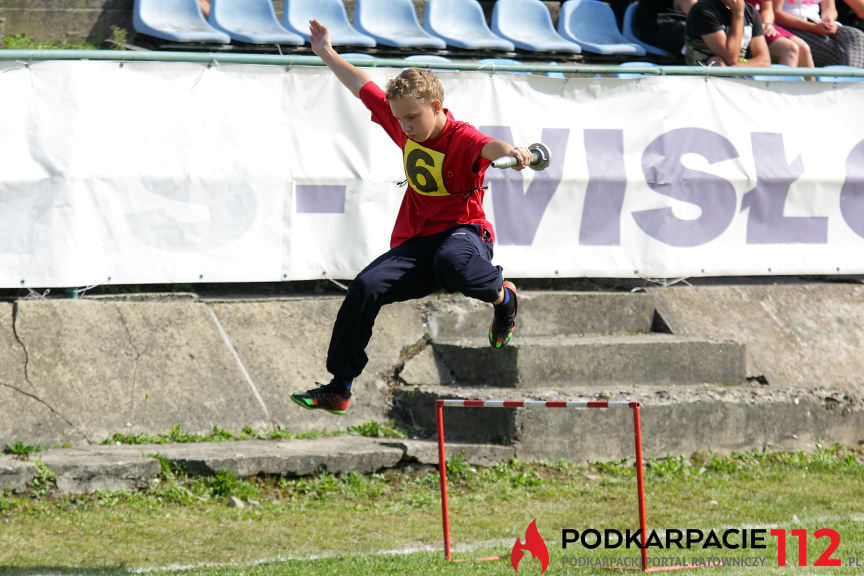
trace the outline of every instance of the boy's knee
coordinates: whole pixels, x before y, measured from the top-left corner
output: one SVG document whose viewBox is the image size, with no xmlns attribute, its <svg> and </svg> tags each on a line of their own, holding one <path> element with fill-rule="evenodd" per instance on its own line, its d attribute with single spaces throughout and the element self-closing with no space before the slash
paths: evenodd
<svg viewBox="0 0 864 576">
<path fill-rule="evenodd" d="M 434 256 L 433 263 L 435 272 L 445 289 L 452 291 L 458 290 L 462 283 L 464 272 L 467 262 L 471 258 L 470 254 L 462 254 L 445 251 L 441 251 Z"/>
</svg>

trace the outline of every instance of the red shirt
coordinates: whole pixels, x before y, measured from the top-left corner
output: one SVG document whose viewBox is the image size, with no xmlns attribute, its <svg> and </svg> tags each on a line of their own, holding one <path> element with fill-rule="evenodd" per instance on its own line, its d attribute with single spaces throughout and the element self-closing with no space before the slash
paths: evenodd
<svg viewBox="0 0 864 576">
<path fill-rule="evenodd" d="M 391 138 L 403 151 L 403 162 L 408 185 L 391 236 L 391 248 L 413 237 L 430 236 L 461 224 L 476 224 L 488 231 L 494 242 L 494 232 L 491 225 L 486 219 L 482 205 L 484 196 L 483 183 L 489 160 L 482 158 L 481 151 L 485 144 L 493 140 L 469 124 L 455 120 L 449 110 L 444 110 L 447 120 L 442 132 L 437 136 L 420 143 L 407 138 L 391 111 L 384 92 L 371 80 L 361 88 L 360 98 L 372 113 L 372 120 L 382 126 Z"/>
</svg>

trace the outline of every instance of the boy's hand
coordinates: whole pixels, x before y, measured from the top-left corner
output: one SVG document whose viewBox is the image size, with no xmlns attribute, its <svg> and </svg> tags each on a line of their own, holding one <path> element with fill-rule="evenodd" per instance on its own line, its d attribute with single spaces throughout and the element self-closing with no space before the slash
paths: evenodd
<svg viewBox="0 0 864 576">
<path fill-rule="evenodd" d="M 331 49 L 332 49 L 330 33 L 326 26 L 325 26 L 315 19 L 310 20 L 310 42 L 312 51 L 318 56 L 321 57 Z"/>
<path fill-rule="evenodd" d="M 526 147 L 516 147 L 511 150 L 509 154 L 517 159 L 518 165 L 513 167 L 514 170 L 521 170 L 529 166 L 533 159 L 533 155 Z"/>
</svg>

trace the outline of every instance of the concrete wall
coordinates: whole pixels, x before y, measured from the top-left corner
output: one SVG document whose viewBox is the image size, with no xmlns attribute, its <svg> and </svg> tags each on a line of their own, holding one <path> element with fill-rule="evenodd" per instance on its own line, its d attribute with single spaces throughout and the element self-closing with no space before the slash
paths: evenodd
<svg viewBox="0 0 864 576">
<path fill-rule="evenodd" d="M 18 441 L 46 446 L 100 442 L 117 432 L 158 434 L 178 424 L 190 432 L 208 432 L 214 425 L 238 432 L 246 425 L 260 430 L 276 427 L 298 432 L 325 428 L 338 429 L 372 420 L 384 421 L 392 417 L 391 406 L 401 370 L 429 349 L 430 325 L 442 331 L 441 312 L 471 302 L 460 296 L 440 296 L 384 307 L 369 348 L 370 364 L 356 384 L 354 403 L 345 418 L 305 411 L 291 403 L 288 395 L 329 379 L 324 366 L 331 327 L 341 299 L 337 296 L 205 301 L 190 297 L 59 300 L 26 299 L 0 305 L 0 446 Z M 632 298 L 650 299 L 675 334 L 729 338 L 746 346 L 746 375 L 758 379 L 745 388 L 668 386 L 650 396 L 659 407 L 657 399 L 672 398 L 688 415 L 687 422 L 704 421 L 713 408 L 758 403 L 738 421 L 721 422 L 725 433 L 722 442 L 690 435 L 709 447 L 737 448 L 749 429 L 769 431 L 751 436 L 779 446 L 787 436 L 812 440 L 817 429 L 825 441 L 864 442 L 862 414 L 864 287 L 858 285 L 805 284 L 792 286 L 716 286 L 658 289 Z M 676 424 L 665 433 L 652 434 L 658 450 L 682 436 L 674 417 L 645 409 L 645 422 Z M 465 337 L 485 338 L 489 309 L 461 327 Z M 523 303 L 527 334 L 532 326 L 530 303 L 541 299 L 526 292 Z M 805 407 L 806 416 L 784 417 L 789 403 Z M 621 394 L 638 393 L 640 385 Z M 501 431 L 514 425 L 504 421 Z M 527 436 L 544 438 L 538 431 Z M 429 423 L 413 422 L 421 429 Z"/>
<path fill-rule="evenodd" d="M 132 26 L 132 13 L 134 0 L 3 0 L 0 4 L 0 36 L 22 34 L 39 41 L 78 43 L 86 40 L 99 46 L 104 39 L 111 37 L 113 26 L 128 30 L 130 39 L 135 35 Z M 551 15 L 556 23 L 561 1 L 545 1 Z M 414 0 L 417 15 L 422 23 L 427 0 Z M 487 19 L 491 18 L 494 0 L 481 0 Z M 353 18 L 355 0 L 343 0 L 350 19 Z M 277 16 L 281 18 L 284 0 L 272 0 Z M 2 23 L 5 18 L 5 33 Z"/>
</svg>

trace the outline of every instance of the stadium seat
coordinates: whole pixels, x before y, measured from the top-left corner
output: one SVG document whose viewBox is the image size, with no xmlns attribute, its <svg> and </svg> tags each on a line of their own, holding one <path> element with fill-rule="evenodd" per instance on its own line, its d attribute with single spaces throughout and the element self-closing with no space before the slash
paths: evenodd
<svg viewBox="0 0 864 576">
<path fill-rule="evenodd" d="M 567 78 L 563 72 L 552 71 L 549 71 L 544 74 L 549 77 L 564 79 Z M 547 64 L 557 66 L 560 64 L 555 61 L 551 61 Z"/>
<path fill-rule="evenodd" d="M 285 29 L 278 21 L 271 0 L 211 0 L 211 7 L 209 21 L 212 26 L 226 33 L 235 41 L 251 44 L 270 44 L 301 45 L 305 42 L 301 36 Z"/>
<path fill-rule="evenodd" d="M 804 81 L 804 76 L 784 76 L 762 75 L 755 75 L 749 78 L 758 81 L 771 82 L 784 81 L 789 82 Z M 770 67 L 777 69 L 777 68 L 786 69 L 790 68 L 789 66 L 782 64 L 771 64 Z"/>
<path fill-rule="evenodd" d="M 442 56 L 431 54 L 419 54 L 415 55 L 411 55 L 404 58 L 404 60 L 413 64 L 432 63 L 452 63 L 452 60 Z M 456 71 L 456 69 L 448 68 L 435 68 L 439 71 Z"/>
<path fill-rule="evenodd" d="M 495 35 L 487 26 L 483 9 L 477 0 L 428 0 L 425 11 L 424 27 L 429 33 L 442 39 L 451 47 L 474 50 L 493 50 L 511 52 L 515 50 L 514 44 L 508 40 Z"/>
<path fill-rule="evenodd" d="M 190 43 L 214 43 L 225 44 L 230 42 L 230 36 L 210 26 L 202 15 L 198 5 L 198 0 L 135 0 L 133 11 L 133 27 L 135 31 L 141 34 L 173 42 Z"/>
<path fill-rule="evenodd" d="M 442 50 L 446 48 L 445 41 L 428 33 L 420 26 L 412 0 L 357 0 L 355 5 L 354 22 L 356 29 L 374 38 L 379 45 L 401 48 L 412 48 Z"/>
<path fill-rule="evenodd" d="M 373 60 L 377 59 L 375 56 L 367 53 L 342 53 L 340 54 L 343 58 L 348 59 Z"/>
<path fill-rule="evenodd" d="M 558 31 L 564 38 L 578 43 L 584 51 L 604 55 L 641 56 L 646 54 L 646 50 L 642 47 L 625 39 L 619 30 L 613 10 L 607 3 L 599 0 L 568 0 L 562 4 L 558 21 Z"/>
<path fill-rule="evenodd" d="M 816 80 L 820 82 L 859 82 L 864 81 L 864 78 L 860 77 L 844 76 L 816 76 Z M 841 65 L 831 65 L 822 67 L 823 70 L 832 69 L 838 71 L 859 71 L 862 69 L 851 66 Z"/>
<path fill-rule="evenodd" d="M 619 67 L 623 68 L 638 67 L 657 67 L 656 63 L 648 61 L 629 61 L 619 64 Z M 645 76 L 645 74 L 636 72 L 632 73 L 627 72 L 615 73 L 615 78 L 636 78 Z"/>
<path fill-rule="evenodd" d="M 575 54 L 582 53 L 579 45 L 563 38 L 555 31 L 549 10 L 541 0 L 497 0 L 493 8 L 492 23 L 492 30 L 497 34 L 513 42 L 516 47 L 527 51 L 540 52 L 565 52 Z"/>
<path fill-rule="evenodd" d="M 346 10 L 342 0 L 285 0 L 283 10 L 282 25 L 287 29 L 300 35 L 308 42 L 310 38 L 309 27 L 309 21 L 315 19 L 319 21 L 330 30 L 332 46 L 343 46 L 374 47 L 376 43 L 373 37 L 358 32 L 348 20 Z"/>
<path fill-rule="evenodd" d="M 497 65 L 522 65 L 523 63 L 518 60 L 506 58 L 484 58 L 476 61 L 476 64 L 482 68 L 487 68 L 494 71 Z M 531 74 L 527 71 L 508 71 L 505 72 L 520 74 Z"/>
<path fill-rule="evenodd" d="M 650 55 L 670 57 L 674 55 L 663 49 L 646 43 L 642 41 L 635 35 L 634 28 L 634 23 L 638 1 L 628 5 L 624 13 L 622 34 L 626 40 L 642 47 Z"/>
</svg>

